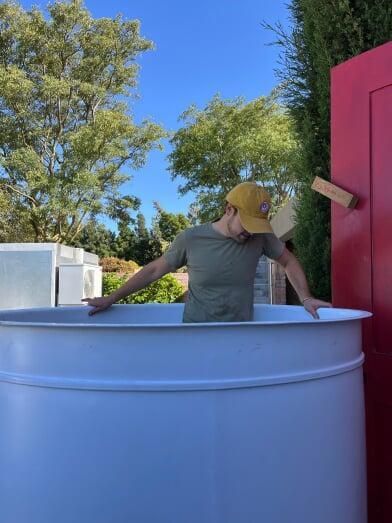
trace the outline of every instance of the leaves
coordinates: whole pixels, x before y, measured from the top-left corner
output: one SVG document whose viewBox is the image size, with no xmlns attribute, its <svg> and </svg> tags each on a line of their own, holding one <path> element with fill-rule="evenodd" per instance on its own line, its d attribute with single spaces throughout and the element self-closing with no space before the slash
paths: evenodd
<svg viewBox="0 0 392 523">
<path fill-rule="evenodd" d="M 172 275 L 167 274 L 159 280 L 154 282 L 147 287 L 119 301 L 119 303 L 138 304 L 149 303 L 153 302 L 158 303 L 172 303 L 180 300 L 184 293 L 184 288 Z M 120 276 L 114 273 L 104 273 L 103 278 L 103 295 L 107 295 L 113 292 L 127 281 L 129 276 L 127 274 Z"/>
<path fill-rule="evenodd" d="M 140 24 L 137 20 L 127 21 L 121 17 L 93 19 L 80 0 L 65 2 L 57 0 L 48 6 L 47 17 L 36 8 L 26 12 L 21 6 L 9 1 L 0 4 L 0 190 L 6 191 L 13 204 L 23 211 L 20 216 L 34 233 L 36 241 L 72 242 L 80 233 L 86 223 L 99 214 L 123 217 L 137 206 L 136 198 L 120 196 L 120 186 L 131 177 L 125 169 L 137 169 L 144 165 L 149 151 L 154 148 L 161 148 L 160 140 L 166 135 L 161 126 L 146 120 L 139 126 L 133 122 L 127 102 L 137 83 L 138 68 L 135 58 L 153 47 L 153 43 L 140 36 Z"/>
<path fill-rule="evenodd" d="M 131 260 L 127 261 L 123 260 L 113 257 L 106 257 L 100 260 L 100 264 L 104 273 L 117 273 L 117 275 L 124 275 L 122 274 L 132 275 L 137 272 L 140 268 L 137 263 Z"/>
<path fill-rule="evenodd" d="M 201 219 L 210 219 L 218 215 L 223 205 L 225 196 L 233 186 L 243 181 L 257 181 L 269 186 L 277 207 L 281 206 L 293 192 L 296 184 L 295 169 L 297 158 L 298 144 L 292 128 L 292 122 L 286 111 L 277 102 L 275 92 L 269 97 L 261 97 L 248 103 L 244 99 L 224 100 L 217 94 L 202 111 L 192 104 L 180 117 L 184 125 L 176 132 L 171 140 L 173 150 L 169 157 L 172 178 L 180 177 L 186 181 L 180 188 L 181 193 L 195 191 L 198 195 L 199 215 Z"/>
<path fill-rule="evenodd" d="M 159 202 L 154 202 L 154 206 L 156 210 L 156 214 L 155 221 L 157 228 L 157 232 L 163 241 L 167 243 L 171 243 L 178 234 L 182 231 L 187 228 L 191 225 L 189 221 L 186 216 L 181 213 L 176 214 L 167 212 L 160 206 Z"/>
</svg>

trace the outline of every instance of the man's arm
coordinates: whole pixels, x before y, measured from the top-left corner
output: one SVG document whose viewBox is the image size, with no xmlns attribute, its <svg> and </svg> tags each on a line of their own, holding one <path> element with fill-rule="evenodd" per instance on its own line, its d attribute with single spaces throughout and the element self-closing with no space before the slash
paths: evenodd
<svg viewBox="0 0 392 523">
<path fill-rule="evenodd" d="M 282 265 L 290 282 L 294 288 L 301 302 L 305 308 L 314 318 L 319 319 L 317 309 L 321 307 L 333 307 L 330 303 L 319 300 L 313 297 L 310 292 L 305 274 L 300 263 L 296 257 L 285 247 L 283 253 L 276 261 L 281 265 Z"/>
<path fill-rule="evenodd" d="M 166 274 L 172 271 L 171 267 L 162 255 L 161 257 L 144 266 L 141 270 L 134 275 L 123 285 L 118 289 L 112 293 L 110 295 L 98 298 L 87 298 L 82 301 L 87 301 L 87 304 L 94 308 L 88 313 L 91 315 L 105 310 L 111 306 L 111 305 L 125 297 L 144 288 L 153 282 L 157 280 Z"/>
</svg>

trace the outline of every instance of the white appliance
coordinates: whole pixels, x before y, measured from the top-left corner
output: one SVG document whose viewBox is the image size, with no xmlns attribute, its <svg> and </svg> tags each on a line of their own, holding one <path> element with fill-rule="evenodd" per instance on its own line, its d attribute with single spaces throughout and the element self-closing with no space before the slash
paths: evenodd
<svg viewBox="0 0 392 523">
<path fill-rule="evenodd" d="M 54 243 L 0 243 L 0 309 L 12 309 L 38 307 L 53 307 L 57 305 L 80 305 L 83 297 L 101 296 L 102 275 L 98 257 L 81 249 Z"/>
<path fill-rule="evenodd" d="M 102 288 L 102 268 L 98 266 L 85 263 L 80 263 L 76 264 L 70 263 L 64 263 L 59 266 L 59 281 L 58 306 L 82 304 L 82 299 L 92 297 L 101 296 Z"/>
</svg>

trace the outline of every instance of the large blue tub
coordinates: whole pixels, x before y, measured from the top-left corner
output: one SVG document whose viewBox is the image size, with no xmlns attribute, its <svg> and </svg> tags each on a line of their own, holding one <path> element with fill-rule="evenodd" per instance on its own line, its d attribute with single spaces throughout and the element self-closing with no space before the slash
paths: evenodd
<svg viewBox="0 0 392 523">
<path fill-rule="evenodd" d="M 361 320 L 369 315 L 357 310 L 321 309 L 319 322 L 314 320 L 300 307 L 256 305 L 254 322 L 215 324 L 181 324 L 182 305 L 153 305 L 114 306 L 108 311 L 89 318 L 86 307 L 9 311 L 0 313 L 0 523 L 366 523 L 364 411 L 362 383 Z"/>
</svg>

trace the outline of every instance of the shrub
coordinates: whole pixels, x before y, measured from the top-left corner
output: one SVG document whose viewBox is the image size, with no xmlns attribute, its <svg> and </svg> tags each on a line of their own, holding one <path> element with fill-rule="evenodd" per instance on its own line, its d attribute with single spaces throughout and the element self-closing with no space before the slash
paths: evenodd
<svg viewBox="0 0 392 523">
<path fill-rule="evenodd" d="M 139 304 L 155 302 L 156 303 L 171 303 L 181 301 L 181 299 L 184 294 L 184 288 L 174 277 L 168 274 L 156 281 L 147 287 L 135 293 L 120 301 L 118 303 L 135 304 Z M 103 273 L 103 295 L 108 295 L 117 289 L 126 282 L 129 276 L 125 274 L 121 275 L 113 273 Z"/>
<path fill-rule="evenodd" d="M 138 271 L 140 268 L 138 264 L 132 260 L 128 261 L 120 259 L 113 257 L 108 257 L 100 259 L 100 264 L 102 267 L 103 273 L 115 273 L 122 274 L 131 275 Z"/>
</svg>

